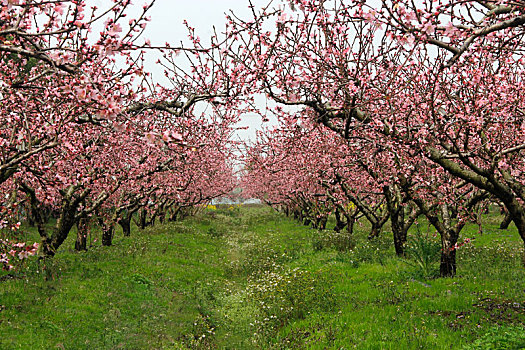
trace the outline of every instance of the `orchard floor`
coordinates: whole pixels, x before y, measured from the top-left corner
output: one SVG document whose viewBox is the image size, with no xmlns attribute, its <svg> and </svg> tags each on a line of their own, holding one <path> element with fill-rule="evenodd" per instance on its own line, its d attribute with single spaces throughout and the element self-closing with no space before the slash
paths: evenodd
<svg viewBox="0 0 525 350">
<path fill-rule="evenodd" d="M 353 237 L 310 229 L 263 206 L 208 209 L 196 217 L 179 222 L 159 225 L 141 232 L 135 228 L 131 237 L 117 236 L 112 247 L 102 247 L 95 241 L 87 252 L 76 253 L 72 249 L 73 233 L 54 259 L 44 265 L 33 259 L 17 274 L 11 277 L 0 271 L 0 349 L 360 349 L 525 349 L 525 270 L 520 264 L 521 242 L 514 228 L 499 230 L 496 216 L 487 216 L 483 234 L 477 234 L 477 227 L 467 227 L 462 237 L 475 238 L 458 250 L 458 274 L 456 278 L 436 279 L 436 241 L 426 223 L 420 223 L 411 233 L 410 259 L 395 258 L 388 227 L 379 239 L 368 243 L 366 225 L 357 225 Z"/>
</svg>

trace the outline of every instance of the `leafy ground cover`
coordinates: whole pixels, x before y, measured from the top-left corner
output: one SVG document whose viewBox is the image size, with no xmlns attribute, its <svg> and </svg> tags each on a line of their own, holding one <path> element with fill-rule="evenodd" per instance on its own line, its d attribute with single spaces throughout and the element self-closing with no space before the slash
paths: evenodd
<svg viewBox="0 0 525 350">
<path fill-rule="evenodd" d="M 366 240 L 367 227 L 359 224 L 353 237 L 328 231 L 313 230 L 265 207 L 225 207 L 207 210 L 182 222 L 168 223 L 141 231 L 135 228 L 131 237 L 117 238 L 113 247 L 103 247 L 93 240 L 87 252 L 77 253 L 70 249 L 74 244 L 72 235 L 52 261 L 30 260 L 17 275 L 0 274 L 0 349 L 241 349 L 266 348 L 285 349 L 520 349 L 525 348 L 525 272 L 520 263 L 520 241 L 515 229 L 498 230 L 496 216 L 486 216 L 483 234 L 475 226 L 468 227 L 463 236 L 472 240 L 458 249 L 458 276 L 452 279 L 437 279 L 439 245 L 428 226 L 423 221 L 411 231 L 407 260 L 395 258 L 388 229 L 375 241 Z M 27 240 L 36 239 L 30 229 Z"/>
</svg>

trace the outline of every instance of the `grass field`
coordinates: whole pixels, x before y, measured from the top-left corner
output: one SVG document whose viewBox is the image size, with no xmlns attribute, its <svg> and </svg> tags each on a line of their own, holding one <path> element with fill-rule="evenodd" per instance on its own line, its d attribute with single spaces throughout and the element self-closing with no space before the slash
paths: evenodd
<svg viewBox="0 0 525 350">
<path fill-rule="evenodd" d="M 30 260 L 18 274 L 11 277 L 0 271 L 0 349 L 353 349 L 525 349 L 525 270 L 520 263 L 521 241 L 513 226 L 508 230 L 497 230 L 497 217 L 487 216 L 483 234 L 477 233 L 477 227 L 467 227 L 463 235 L 474 240 L 458 249 L 458 276 L 452 279 L 436 279 L 438 246 L 427 224 L 416 225 L 410 234 L 410 259 L 395 258 L 388 227 L 378 240 L 366 241 L 367 227 L 358 225 L 354 236 L 313 230 L 265 207 L 256 207 L 225 207 L 207 211 L 181 222 L 169 223 L 142 231 L 135 228 L 131 237 L 124 238 L 118 235 L 112 247 L 103 247 L 94 241 L 88 252 L 73 252 L 73 233 L 52 261 Z M 38 239 L 30 229 L 27 240 Z"/>
</svg>

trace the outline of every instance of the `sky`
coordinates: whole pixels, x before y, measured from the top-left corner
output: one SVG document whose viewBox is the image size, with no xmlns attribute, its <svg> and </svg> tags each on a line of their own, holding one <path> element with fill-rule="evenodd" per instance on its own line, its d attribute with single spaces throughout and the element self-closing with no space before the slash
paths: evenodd
<svg viewBox="0 0 525 350">
<path fill-rule="evenodd" d="M 224 26 L 226 14 L 231 10 L 238 16 L 242 18 L 249 18 L 251 14 L 248 0 L 157 0 L 149 13 L 151 20 L 148 24 L 144 37 L 151 40 L 152 45 L 163 45 L 166 41 L 173 45 L 178 45 L 181 41 L 187 43 L 187 29 L 183 23 L 186 19 L 190 26 L 196 28 L 196 32 L 203 42 L 212 35 L 214 25 L 219 33 Z M 256 131 L 261 128 L 262 122 L 258 116 L 252 115 L 244 115 L 239 126 L 248 126 L 249 130 L 240 130 L 236 133 L 238 138 L 245 140 L 254 140 Z M 151 58 L 146 64 L 146 69 L 161 80 L 164 76 L 162 67 L 155 64 L 156 58 Z M 251 0 L 256 7 L 265 7 L 271 0 Z M 258 98 L 264 107 L 264 98 Z M 274 5 L 278 5 L 280 1 L 273 0 Z M 136 0 L 134 4 L 140 4 Z M 270 124 L 276 120 L 270 120 Z"/>
</svg>

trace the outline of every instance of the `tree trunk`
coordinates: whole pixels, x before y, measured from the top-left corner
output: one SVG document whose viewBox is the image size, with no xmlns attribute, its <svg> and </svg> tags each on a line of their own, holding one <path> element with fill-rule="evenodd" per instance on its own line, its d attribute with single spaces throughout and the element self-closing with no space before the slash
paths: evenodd
<svg viewBox="0 0 525 350">
<path fill-rule="evenodd" d="M 515 225 L 521 238 L 524 243 L 524 250 L 522 254 L 522 263 L 525 268 L 525 208 L 515 199 L 505 204 L 509 214 L 510 214 Z"/>
<path fill-rule="evenodd" d="M 368 237 L 369 240 L 371 240 L 378 237 L 381 231 L 382 225 L 378 225 L 378 223 L 372 223 L 372 227 L 370 233 Z"/>
<path fill-rule="evenodd" d="M 405 256 L 404 248 L 406 244 L 408 231 L 412 225 L 419 214 L 419 210 L 412 208 L 411 215 L 405 216 L 405 207 L 399 207 L 393 214 L 391 217 L 391 223 L 393 235 L 395 251 L 397 256 Z"/>
<path fill-rule="evenodd" d="M 65 240 L 75 223 L 75 218 L 76 208 L 72 208 L 68 206 L 62 210 L 56 224 L 51 237 L 46 237 L 43 241 L 44 245 L 43 252 L 45 256 L 54 256 L 59 248 Z"/>
<path fill-rule="evenodd" d="M 371 231 L 368 237 L 369 240 L 376 238 L 380 235 L 382 228 L 387 221 L 388 221 L 389 217 L 388 211 L 383 212 L 380 217 L 374 216 L 364 216 L 368 219 L 372 226 Z"/>
<path fill-rule="evenodd" d="M 347 231 L 349 234 L 353 234 L 353 231 L 355 222 L 355 218 L 352 216 L 348 216 L 347 219 Z"/>
<path fill-rule="evenodd" d="M 166 212 L 167 211 L 163 210 L 157 215 L 160 223 L 163 224 L 165 221 L 166 216 Z"/>
<path fill-rule="evenodd" d="M 178 208 L 174 210 L 172 207 L 172 209 L 168 219 L 170 222 L 174 222 L 177 221 L 178 216 L 181 209 L 181 207 L 176 207 Z"/>
<path fill-rule="evenodd" d="M 53 243 L 51 237 L 47 236 L 41 236 L 41 248 L 42 256 L 45 258 L 54 256 L 56 252 L 53 248 Z"/>
<path fill-rule="evenodd" d="M 111 246 L 114 235 L 114 224 L 112 223 L 106 223 L 102 228 L 102 245 L 105 246 Z"/>
<path fill-rule="evenodd" d="M 118 223 L 122 228 L 124 237 L 125 236 L 126 237 L 130 236 L 131 232 L 131 219 L 133 215 L 132 211 L 127 213 L 122 217 L 118 219 Z"/>
<path fill-rule="evenodd" d="M 131 233 L 131 222 L 130 218 L 128 219 L 124 219 L 119 221 L 119 223 L 122 228 L 124 236 L 128 237 Z"/>
<path fill-rule="evenodd" d="M 500 225 L 500 229 L 508 229 L 509 226 L 512 221 L 512 217 L 508 211 L 505 211 L 505 215 L 503 220 L 502 221 Z"/>
<path fill-rule="evenodd" d="M 440 268 L 440 277 L 454 277 L 456 273 L 456 250 L 454 247 L 455 243 L 451 246 L 452 241 L 448 242 L 443 241 L 443 248 L 441 253 Z"/>
<path fill-rule="evenodd" d="M 404 256 L 404 246 L 406 242 L 407 238 L 407 231 L 404 230 L 404 218 L 403 216 L 404 212 L 404 208 L 398 205 L 393 205 L 393 203 L 388 205 L 389 211 L 390 213 L 391 227 L 393 235 L 394 244 L 396 255 L 401 257 Z"/>
<path fill-rule="evenodd" d="M 397 225 L 392 225 L 392 230 L 393 234 L 394 244 L 396 255 L 400 257 L 404 256 L 404 247 L 406 243 L 407 237 L 407 232 Z"/>
<path fill-rule="evenodd" d="M 52 231 L 51 235 L 48 235 L 48 230 L 45 225 L 44 213 L 47 209 L 36 197 L 35 190 L 21 182 L 21 190 L 29 195 L 31 207 L 31 213 L 37 225 L 37 228 L 42 240 L 41 251 L 44 257 L 51 257 L 55 255 L 57 250 L 65 240 L 74 225 L 82 218 L 77 214 L 77 210 L 82 201 L 89 195 L 90 190 L 85 188 L 82 192 L 78 193 L 79 186 L 70 186 L 61 193 L 63 196 L 61 206 L 57 213 L 57 221 Z M 87 241 L 85 238 L 87 235 L 87 227 L 85 235 L 81 232 L 85 229 L 83 224 L 79 226 L 79 233 L 75 247 L 79 250 L 85 250 Z"/>
<path fill-rule="evenodd" d="M 522 253 L 522 264 L 524 268 L 525 266 L 525 215 L 523 211 L 522 211 L 519 216 L 517 214 L 517 217 L 513 219 L 514 222 L 522 239 L 524 243 L 524 249 Z"/>
<path fill-rule="evenodd" d="M 441 205 L 442 217 L 441 230 L 440 232 L 442 244 L 440 267 L 440 277 L 454 277 L 456 273 L 456 244 L 458 240 L 460 232 L 465 223 L 458 222 L 455 224 L 455 228 L 453 228 L 453 224 L 449 214 L 449 207 L 446 203 Z"/>
<path fill-rule="evenodd" d="M 408 228 L 405 229 L 405 209 L 402 204 L 401 193 L 395 185 L 387 185 L 383 187 L 383 193 L 385 197 L 390 218 L 396 255 L 400 257 L 404 256 L 404 246 L 406 242 Z"/>
<path fill-rule="evenodd" d="M 342 220 L 341 221 L 341 216 L 339 208 L 336 208 L 335 212 L 336 224 L 333 230 L 336 232 L 339 232 L 348 224 Z"/>
<path fill-rule="evenodd" d="M 143 230 L 146 228 L 147 224 L 147 211 L 145 208 L 141 208 L 138 215 L 138 222 L 137 222 L 140 229 Z"/>
<path fill-rule="evenodd" d="M 320 231 L 321 230 L 325 230 L 326 228 L 327 221 L 327 217 L 325 216 L 324 216 L 320 218 L 318 227 Z"/>
<path fill-rule="evenodd" d="M 75 250 L 78 251 L 86 251 L 87 249 L 87 238 L 89 226 L 89 219 L 87 218 L 81 218 L 77 223 L 77 235 L 75 245 Z"/>
<path fill-rule="evenodd" d="M 156 221 L 157 215 L 155 212 L 154 216 L 153 214 L 150 220 L 146 222 L 146 226 L 154 226 Z"/>
</svg>

